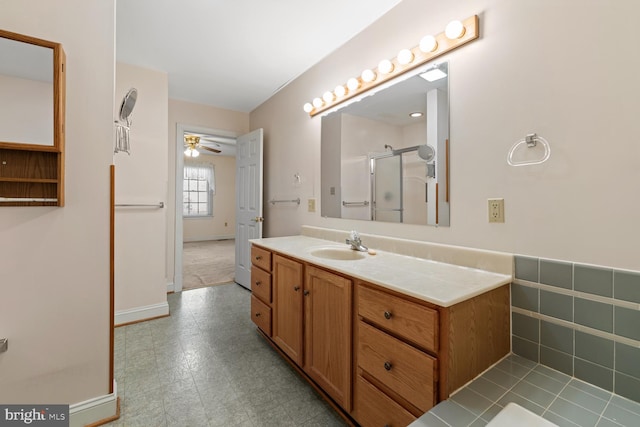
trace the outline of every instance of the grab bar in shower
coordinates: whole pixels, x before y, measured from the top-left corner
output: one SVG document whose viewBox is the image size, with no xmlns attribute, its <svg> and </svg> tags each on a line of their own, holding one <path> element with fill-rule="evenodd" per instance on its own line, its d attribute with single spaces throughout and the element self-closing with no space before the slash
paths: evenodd
<svg viewBox="0 0 640 427">
<path fill-rule="evenodd" d="M 300 203 L 300 198 L 295 198 L 297 199 L 285 200 L 279 200 L 273 199 L 268 202 L 272 204 L 273 205 L 275 205 L 277 203 L 295 203 L 299 205 Z"/>
<path fill-rule="evenodd" d="M 363 206 L 367 206 L 369 205 L 369 201 L 365 200 L 366 201 L 358 202 L 351 202 L 343 201 L 342 204 L 343 206 L 348 207 Z"/>
</svg>

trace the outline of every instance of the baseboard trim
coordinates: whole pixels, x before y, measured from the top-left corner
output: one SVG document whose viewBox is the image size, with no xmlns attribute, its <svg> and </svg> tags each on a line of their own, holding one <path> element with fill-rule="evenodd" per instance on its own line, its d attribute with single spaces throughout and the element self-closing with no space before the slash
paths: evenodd
<svg viewBox="0 0 640 427">
<path fill-rule="evenodd" d="M 185 238 L 184 237 L 183 242 L 187 243 L 190 242 L 211 241 L 216 240 L 224 240 L 235 239 L 235 234 L 230 234 L 232 235 L 225 235 L 209 236 L 201 237 L 189 238 Z"/>
<path fill-rule="evenodd" d="M 119 417 L 119 409 L 117 391 L 117 384 L 114 379 L 113 393 L 90 399 L 85 401 L 70 405 L 69 410 L 69 427 L 81 427 L 91 425 L 99 425 L 105 422 L 111 421 Z"/>
<path fill-rule="evenodd" d="M 119 311 L 115 313 L 115 324 L 116 326 L 124 324 L 139 322 L 145 320 L 149 320 L 153 318 L 163 317 L 169 315 L 169 307 L 167 302 L 162 302 L 164 303 L 138 307 L 131 309 Z"/>
<path fill-rule="evenodd" d="M 170 293 L 175 292 L 175 283 L 173 282 L 169 283 L 167 283 L 167 293 Z"/>
</svg>

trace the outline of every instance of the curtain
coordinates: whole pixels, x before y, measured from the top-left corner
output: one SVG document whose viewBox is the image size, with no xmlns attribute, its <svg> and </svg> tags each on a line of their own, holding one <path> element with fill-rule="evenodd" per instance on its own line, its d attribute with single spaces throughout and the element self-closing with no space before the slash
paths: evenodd
<svg viewBox="0 0 640 427">
<path fill-rule="evenodd" d="M 213 165 L 209 164 L 184 164 L 184 179 L 194 179 L 205 180 L 208 182 L 210 191 L 215 195 L 215 171 Z"/>
</svg>

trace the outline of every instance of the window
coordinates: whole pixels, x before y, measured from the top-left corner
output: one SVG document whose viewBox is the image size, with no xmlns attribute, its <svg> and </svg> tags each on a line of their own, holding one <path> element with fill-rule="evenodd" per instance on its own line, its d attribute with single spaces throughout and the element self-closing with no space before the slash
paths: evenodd
<svg viewBox="0 0 640 427">
<path fill-rule="evenodd" d="M 183 217 L 213 216 L 213 194 L 215 194 L 215 181 L 213 165 L 201 164 L 184 165 L 183 194 Z"/>
</svg>

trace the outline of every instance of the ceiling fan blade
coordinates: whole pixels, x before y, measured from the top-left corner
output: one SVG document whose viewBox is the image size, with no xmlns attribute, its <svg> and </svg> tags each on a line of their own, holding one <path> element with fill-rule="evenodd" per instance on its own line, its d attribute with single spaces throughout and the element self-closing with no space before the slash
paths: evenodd
<svg viewBox="0 0 640 427">
<path fill-rule="evenodd" d="M 201 144 L 197 146 L 199 148 L 210 151 L 216 153 L 221 153 L 221 150 L 216 149 L 205 146 Z"/>
</svg>

